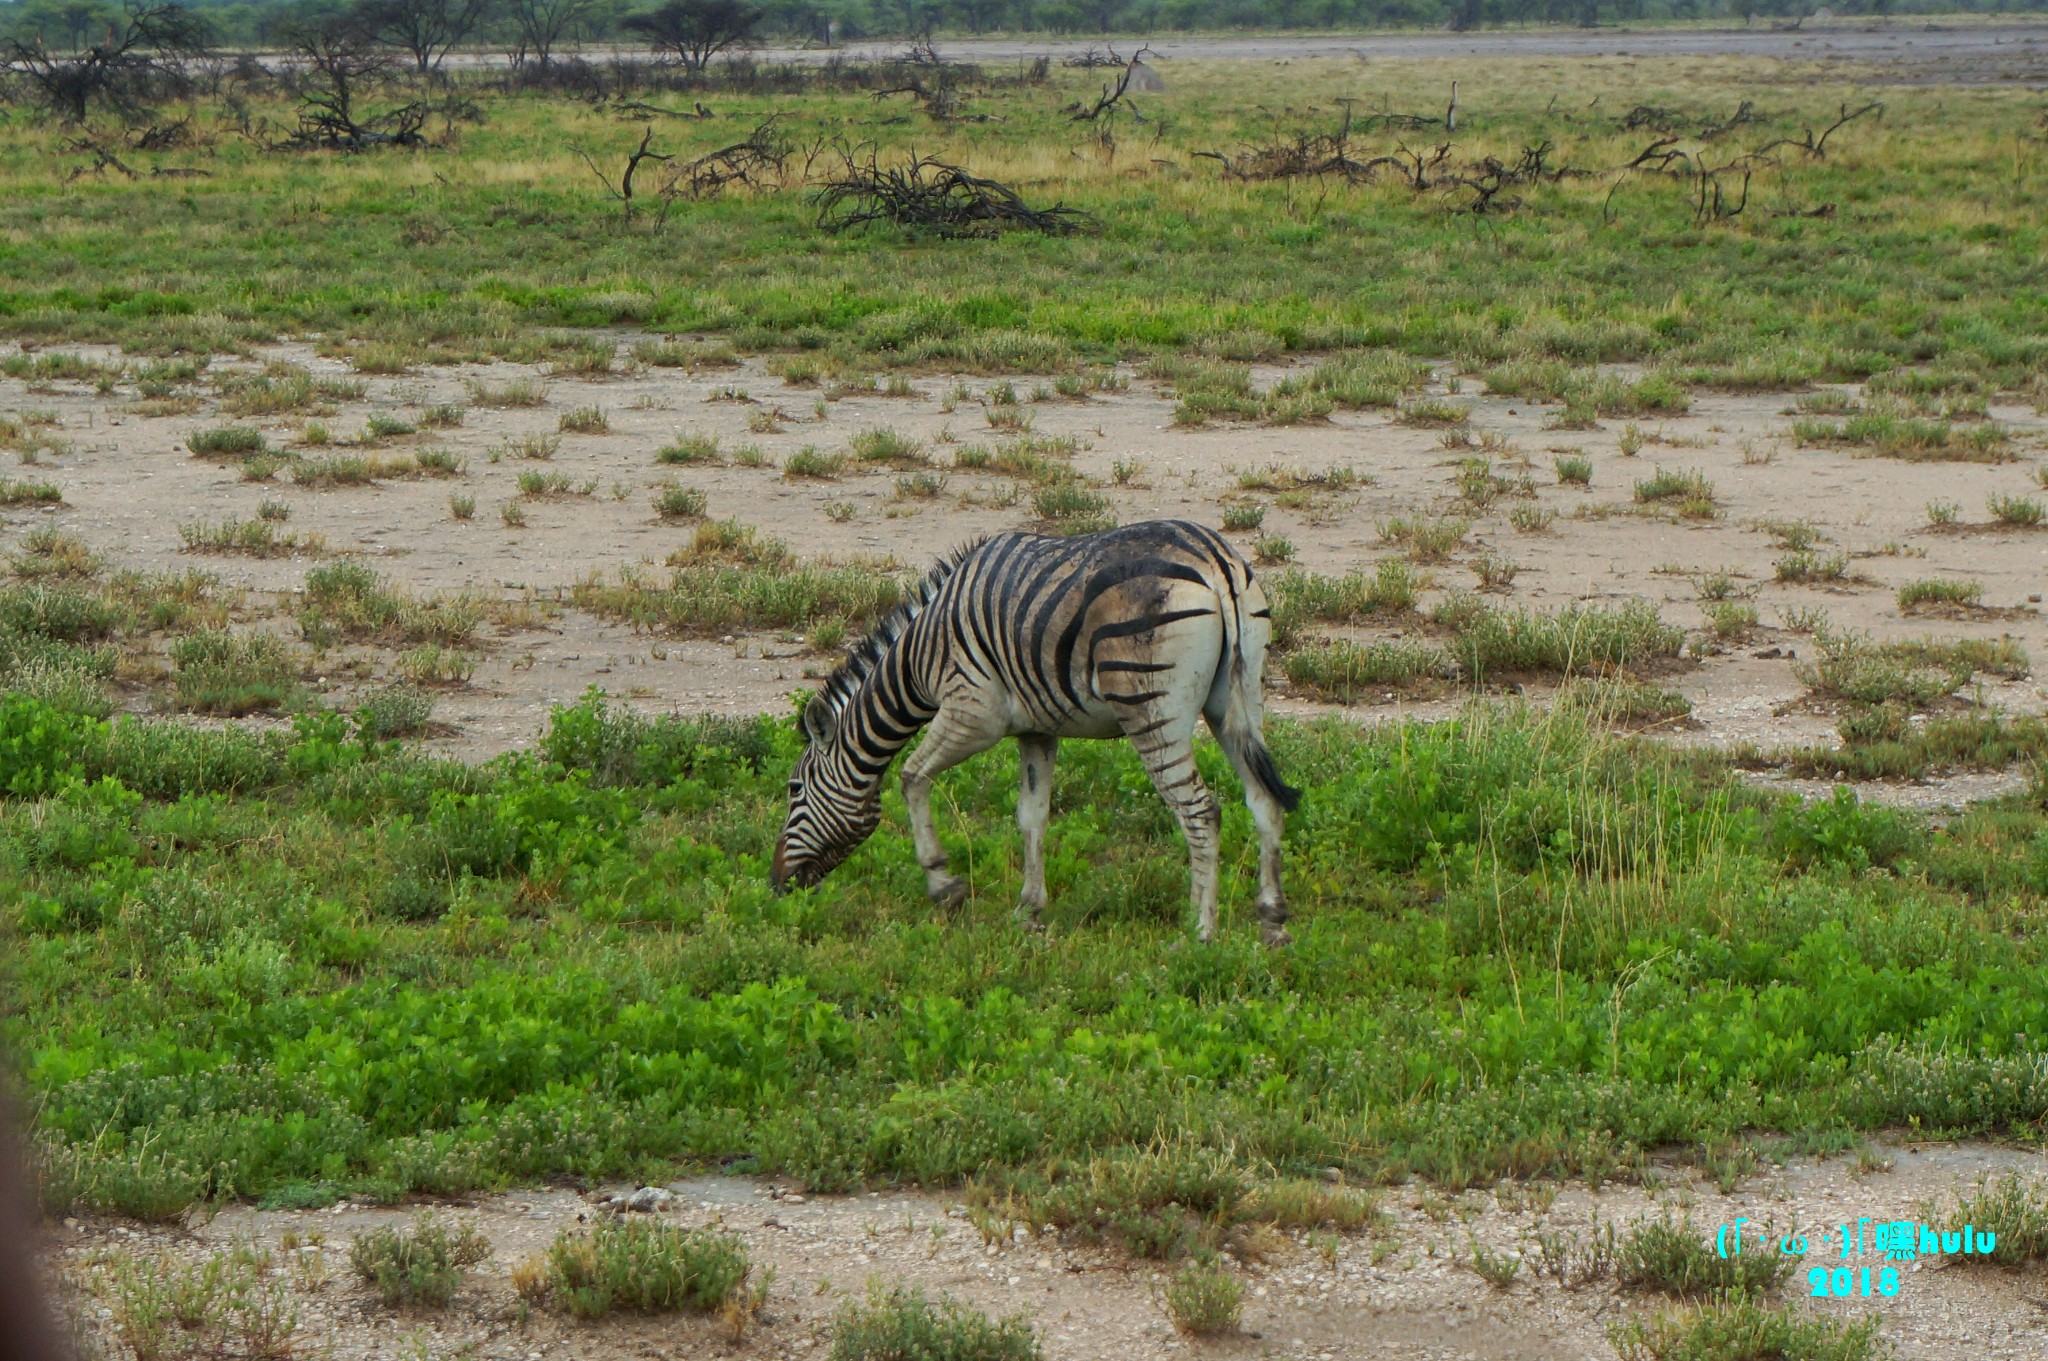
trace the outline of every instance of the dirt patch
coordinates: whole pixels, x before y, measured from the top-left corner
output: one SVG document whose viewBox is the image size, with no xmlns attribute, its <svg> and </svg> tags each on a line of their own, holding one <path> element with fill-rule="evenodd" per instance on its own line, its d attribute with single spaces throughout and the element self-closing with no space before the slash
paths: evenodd
<svg viewBox="0 0 2048 1361">
<path fill-rule="evenodd" d="M 1175 1336 L 1157 1299 L 1161 1267 L 1020 1229 L 991 1240 L 975 1228 L 957 1198 L 908 1190 L 809 1198 L 751 1179 L 704 1177 L 675 1182 L 668 1217 L 684 1225 L 715 1224 L 740 1234 L 757 1265 L 775 1272 L 762 1323 L 738 1343 L 712 1320 L 612 1318 L 594 1326 L 523 1308 L 509 1282 L 513 1267 L 546 1247 L 560 1230 L 593 1220 L 608 1189 L 513 1192 L 453 1208 L 476 1221 L 494 1250 L 445 1311 L 390 1311 L 347 1272 L 350 1236 L 402 1220 L 409 1211 L 339 1206 L 319 1211 L 230 1210 L 188 1231 L 71 1220 L 53 1231 L 52 1260 L 77 1278 L 106 1253 L 169 1251 L 195 1257 L 247 1238 L 280 1252 L 286 1234 L 310 1243 L 314 1269 L 293 1271 L 302 1337 L 338 1361 L 390 1356 L 499 1358 L 812 1357 L 826 1354 L 835 1313 L 874 1280 L 946 1293 L 995 1315 L 1023 1312 L 1037 1323 L 1049 1358 L 1288 1357 L 1514 1361 L 1610 1360 L 1609 1324 L 1665 1306 L 1658 1298 L 1597 1281 L 1568 1288 L 1539 1270 L 1538 1234 L 1585 1240 L 1600 1226 L 1687 1219 L 1704 1237 L 1740 1218 L 1813 1237 L 1855 1220 L 1925 1219 L 1924 1204 L 1994 1173 L 2048 1171 L 2042 1155 L 1968 1144 L 1875 1148 L 1859 1160 L 1795 1160 L 1765 1169 L 1728 1195 L 1687 1167 L 1660 1164 L 1646 1186 L 1517 1187 L 1450 1197 L 1412 1186 L 1382 1192 L 1386 1221 L 1371 1233 L 1317 1241 L 1283 1235 L 1260 1260 L 1236 1263 L 1247 1287 L 1241 1336 L 1196 1344 Z M 2041 1271 L 1943 1265 L 1939 1259 L 1900 1267 L 1901 1289 L 1890 1299 L 1812 1301 L 1801 1267 L 1778 1290 L 1789 1303 L 1851 1319 L 1875 1311 L 1902 1361 L 1952 1356 L 1960 1345 L 1978 1357 L 2019 1360 L 2048 1354 Z M 1486 1283 L 1470 1266 L 1475 1242 L 1496 1253 L 1521 1253 L 1523 1267 L 1505 1288 Z M 1841 1264 L 1835 1246 L 1810 1264 Z"/>
<path fill-rule="evenodd" d="M 650 500 L 669 481 L 701 490 L 709 518 L 735 518 L 809 556 L 919 564 L 964 539 L 1031 523 L 1031 490 L 1000 474 L 953 466 L 963 446 L 1000 444 L 992 380 L 938 375 L 915 379 L 913 395 L 820 395 L 747 362 L 733 369 L 647 369 L 592 381 L 503 365 L 368 379 L 365 393 L 317 419 L 337 444 L 307 447 L 304 417 L 242 418 L 284 450 L 407 459 L 421 449 L 446 450 L 465 464 L 457 477 L 394 477 L 328 489 L 245 479 L 235 461 L 193 457 L 187 437 L 230 420 L 211 396 L 180 414 L 138 414 L 133 397 L 76 384 L 0 380 L 0 410 L 43 412 L 57 443 L 21 474 L 57 485 L 63 506 L 0 510 L 0 541 L 10 548 L 36 526 L 59 525 L 118 567 L 207 570 L 287 613 L 314 558 L 204 555 L 186 551 L 181 525 L 256 517 L 266 500 L 290 507 L 283 525 L 420 593 L 470 591 L 531 604 L 529 625 L 484 629 L 472 682 L 443 696 L 436 716 L 455 730 L 435 745 L 470 758 L 530 742 L 553 706 L 595 684 L 647 712 L 778 711 L 833 660 L 794 633 L 682 639 L 641 634 L 567 604 L 577 583 L 633 570 L 664 581 L 664 558 L 691 539 L 694 523 L 662 520 Z M 1476 564 L 1489 557 L 1518 565 L 1510 590 L 1488 598 L 1535 609 L 1645 597 L 1688 631 L 1707 632 L 1700 581 L 1717 573 L 1758 608 L 1759 626 L 1662 681 L 1691 699 L 1700 726 L 1684 742 L 1809 742 L 1827 737 L 1831 719 L 1798 707 L 1815 615 L 1878 639 L 2010 636 L 2038 657 L 2048 645 L 2038 597 L 2048 570 L 2048 528 L 1941 532 L 1927 522 L 1929 502 L 1955 502 L 1964 521 L 1986 521 L 1989 497 L 2040 494 L 2033 476 L 2045 425 L 2030 408 L 1993 406 L 2021 458 L 2012 463 L 1910 463 L 1794 444 L 1785 394 L 1696 393 L 1689 413 L 1553 430 L 1557 406 L 1457 390 L 1444 372 L 1434 392 L 1470 406 L 1473 447 L 1447 447 L 1442 430 L 1403 425 L 1386 412 L 1340 412 L 1323 423 L 1178 427 L 1172 391 L 1128 372 L 1128 390 L 1063 401 L 1033 379 L 1010 379 L 1031 438 L 1073 441 L 1070 462 L 1124 521 L 1174 515 L 1218 524 L 1225 500 L 1264 504 L 1262 532 L 1291 542 L 1294 566 L 1343 573 L 1398 555 L 1380 526 L 1403 515 L 1467 517 L 1471 532 L 1452 560 L 1428 566 L 1424 602 L 1480 583 Z M 789 479 L 779 466 L 806 447 L 844 454 L 858 433 L 884 427 L 921 442 L 942 488 L 922 498 L 897 485 L 903 470 L 851 467 L 832 479 Z M 1836 583 L 1780 583 L 1774 566 L 1787 550 L 1762 525 L 1790 518 L 1817 530 L 1816 554 L 1846 556 L 1852 570 Z M 1942 621 L 1901 615 L 1896 587 L 1924 577 L 1976 580 L 1988 612 Z M 1719 517 L 1686 521 L 1637 502 L 1633 487 L 1660 472 L 1699 474 L 1713 485 Z M 1311 473 L 1352 468 L 1364 482 L 1332 496 L 1243 492 L 1241 472 Z M 375 415 L 413 420 L 439 404 L 464 404 L 463 424 L 349 446 Z M 1459 500 L 1459 461 L 1483 452 L 1512 491 L 1480 509 Z M 2048 691 L 2031 679 L 1986 684 L 1985 697 L 2017 714 L 2048 708 Z M 530 408 L 477 405 L 471 385 L 538 381 L 546 401 Z M 657 453 L 682 435 L 716 436 L 720 461 L 669 465 Z M 317 378 L 348 375 L 304 346 L 279 346 L 258 357 L 299 363 Z M 1345 711 L 1360 718 L 1447 712 L 1448 704 L 1394 701 Z M 561 431 L 563 412 L 602 408 L 609 433 Z M 1560 456 L 1591 460 L 1590 487 L 1562 484 L 1552 466 Z M 338 667 L 325 688 L 344 701 L 357 683 Z M 522 492 L 522 474 L 558 479 L 552 494 Z M 1282 693 L 1275 709 L 1305 713 L 1318 707 Z M 452 496 L 474 499 L 472 518 L 454 517 Z M 1261 387 L 1292 370 L 1259 365 Z M 524 511 L 523 528 L 502 520 L 505 505 Z"/>
</svg>

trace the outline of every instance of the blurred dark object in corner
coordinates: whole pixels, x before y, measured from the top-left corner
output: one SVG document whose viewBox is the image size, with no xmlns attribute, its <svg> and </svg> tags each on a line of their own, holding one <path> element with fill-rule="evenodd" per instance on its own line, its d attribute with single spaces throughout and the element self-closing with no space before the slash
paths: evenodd
<svg viewBox="0 0 2048 1361">
<path fill-rule="evenodd" d="M 35 1255 L 37 1218 L 18 1132 L 22 1127 L 7 1075 L 0 1073 L 0 1361 L 69 1361 L 69 1349 L 61 1344 L 54 1319 L 41 1295 L 41 1274 Z"/>
</svg>

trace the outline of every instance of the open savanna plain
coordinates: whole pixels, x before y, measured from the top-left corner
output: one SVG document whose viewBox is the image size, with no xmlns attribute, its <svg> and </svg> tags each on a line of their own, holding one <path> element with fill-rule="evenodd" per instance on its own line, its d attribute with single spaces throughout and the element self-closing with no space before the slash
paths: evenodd
<svg viewBox="0 0 2048 1361">
<path fill-rule="evenodd" d="M 915 63 L 742 68 L 686 84 L 597 66 L 579 95 L 467 71 L 446 85 L 357 91 L 370 114 L 424 99 L 426 147 L 285 151 L 301 105 L 246 68 L 159 108 L 154 138 L 99 112 L 83 127 L 15 112 L 0 140 L 0 436 L 17 463 L 0 476 L 0 908 L 8 954 L 4 1045 L 27 1090 L 49 1262 L 83 1347 L 107 1356 L 1584 1357 L 1653 1361 L 2041 1355 L 2048 1188 L 2035 1144 L 2048 1109 L 2048 725 L 2042 714 L 2048 105 L 2018 82 L 1798 59 L 1525 57 L 1157 62 L 1165 86 L 1084 119 L 1119 70 Z M 1265 952 L 1251 927 L 1254 838 L 1220 751 L 1197 752 L 1224 801 L 1225 930 L 1198 946 L 1186 921 L 1186 851 L 1125 744 L 1066 743 L 1055 793 L 1045 937 L 1019 931 L 1014 752 L 999 749 L 940 780 L 941 827 L 968 900 L 931 907 L 893 786 L 876 837 L 819 888 L 773 897 L 765 877 L 799 740 L 790 707 L 941 550 L 1002 528 L 1073 532 L 1161 515 L 1215 524 L 1257 562 L 1275 608 L 1270 745 L 1304 800 L 1286 834 L 1295 946 Z M 1714 1254 L 1714 1226 L 1740 1218 L 1813 1238 L 1864 1217 L 1995 1231 L 1996 1253 L 1902 1261 L 1896 1295 L 1813 1299 L 1804 1262 Z M 1013 188 L 1051 231 L 836 224 L 871 153 L 880 172 L 928 155 Z M 748 177 L 711 192 L 700 157 L 736 146 Z"/>
</svg>

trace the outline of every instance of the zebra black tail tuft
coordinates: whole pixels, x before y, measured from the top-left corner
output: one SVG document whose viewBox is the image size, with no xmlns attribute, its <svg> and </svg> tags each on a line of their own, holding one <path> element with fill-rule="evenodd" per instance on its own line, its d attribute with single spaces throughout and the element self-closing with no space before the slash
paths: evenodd
<svg viewBox="0 0 2048 1361">
<path fill-rule="evenodd" d="M 1287 811 L 1292 812 L 1297 808 L 1302 796 L 1301 790 L 1286 783 L 1280 774 L 1270 752 L 1262 742 L 1255 740 L 1249 744 L 1247 759 L 1254 776 L 1263 788 Z"/>
</svg>

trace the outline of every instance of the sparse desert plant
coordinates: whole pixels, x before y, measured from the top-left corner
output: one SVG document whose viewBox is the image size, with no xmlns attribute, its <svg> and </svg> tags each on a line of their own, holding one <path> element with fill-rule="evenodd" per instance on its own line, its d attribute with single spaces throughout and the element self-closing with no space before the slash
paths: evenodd
<svg viewBox="0 0 2048 1361">
<path fill-rule="evenodd" d="M 707 495 L 700 489 L 667 482 L 657 488 L 653 500 L 654 509 L 659 517 L 665 520 L 697 519 L 704 515 L 707 505 Z"/>
<path fill-rule="evenodd" d="M 1928 606 L 1965 610 L 1980 607 L 1983 594 L 1983 586 L 1980 582 L 1931 579 L 1908 582 L 1898 590 L 1896 598 L 1900 613 L 1910 613 Z"/>
<path fill-rule="evenodd" d="M 1555 459 L 1554 466 L 1559 484 L 1583 487 L 1590 487 L 1593 471 L 1592 460 L 1582 456 L 1562 456 Z"/>
<path fill-rule="evenodd" d="M 1236 1276 L 1221 1267 L 1191 1262 L 1183 1266 L 1164 1286 L 1162 1293 L 1163 1304 L 1175 1330 L 1185 1335 L 1197 1337 L 1214 1337 L 1237 1331 L 1242 1314 L 1243 1286 Z"/>
<path fill-rule="evenodd" d="M 876 427 L 863 430 L 854 435 L 850 443 L 850 453 L 855 460 L 865 463 L 887 463 L 897 466 L 924 464 L 929 461 L 922 444 L 888 427 Z"/>
<path fill-rule="evenodd" d="M 1262 566 L 1280 565 L 1292 560 L 1296 552 L 1294 544 L 1283 536 L 1275 534 L 1261 534 L 1253 543 L 1255 561 Z"/>
<path fill-rule="evenodd" d="M 451 516 L 458 521 L 467 521 L 473 518 L 476 506 L 476 499 L 473 495 L 456 493 L 449 496 L 449 505 Z"/>
<path fill-rule="evenodd" d="M 186 442 L 187 447 L 195 456 L 240 458 L 263 452 L 266 447 L 266 441 L 261 431 L 251 426 L 223 426 L 197 431 L 188 436 Z"/>
<path fill-rule="evenodd" d="M 870 1284 L 865 1301 L 846 1304 L 834 1322 L 830 1361 L 1040 1361 L 1043 1352 L 1028 1319 L 1021 1314 L 997 1321 L 948 1297 L 934 1304 L 917 1287 L 886 1289 L 878 1282 Z"/>
<path fill-rule="evenodd" d="M 1229 532 L 1249 532 L 1259 530 L 1265 518 L 1266 508 L 1256 501 L 1240 501 L 1227 504 L 1222 508 L 1222 527 Z"/>
<path fill-rule="evenodd" d="M 1951 501 L 1938 500 L 1927 503 L 1925 512 L 1929 525 L 1938 528 L 1946 528 L 1954 526 L 1957 522 L 1961 508 L 1959 504 Z"/>
<path fill-rule="evenodd" d="M 742 1291 L 753 1268 L 743 1242 L 737 1235 L 713 1229 L 688 1230 L 655 1219 L 613 1219 L 582 1230 L 563 1229 L 547 1252 L 547 1271 L 551 1297 L 579 1318 L 600 1318 L 613 1311 L 706 1313 L 719 1309 Z"/>
<path fill-rule="evenodd" d="M 656 461 L 667 464 L 721 463 L 720 441 L 716 434 L 691 433 L 680 435 L 656 452 Z"/>
<path fill-rule="evenodd" d="M 520 378 L 496 385 L 473 380 L 464 384 L 472 405 L 490 408 L 530 408 L 545 405 L 549 391 L 545 385 L 532 379 Z"/>
<path fill-rule="evenodd" d="M 807 445 L 785 459 L 782 466 L 782 476 L 787 479 L 835 479 L 845 472 L 847 464 L 846 455 L 821 451 L 814 446 Z"/>
<path fill-rule="evenodd" d="M 1378 532 L 1382 540 L 1402 546 L 1414 560 L 1420 562 L 1438 562 L 1446 559 L 1462 545 L 1471 527 L 1471 521 L 1455 518 L 1435 519 L 1423 517 L 1393 519 L 1379 524 Z"/>
<path fill-rule="evenodd" d="M 386 1306 L 413 1305 L 444 1306 L 453 1298 L 463 1268 L 479 1264 L 490 1257 L 490 1245 L 473 1223 L 459 1222 L 451 1228 L 431 1213 L 423 1213 L 406 1229 L 384 1226 L 353 1238 L 350 1251 L 350 1266 L 362 1280 L 373 1286 Z"/>
<path fill-rule="evenodd" d="M 2033 527 L 2042 523 L 2045 515 L 2043 503 L 2036 499 L 2020 496 L 1996 494 L 1988 498 L 1987 507 L 1994 520 L 2001 524 L 2016 527 Z"/>
<path fill-rule="evenodd" d="M 595 406 L 585 406 L 563 412 L 558 419 L 558 430 L 563 433 L 591 434 L 598 435 L 611 433 L 608 415 L 602 408 Z"/>
</svg>

